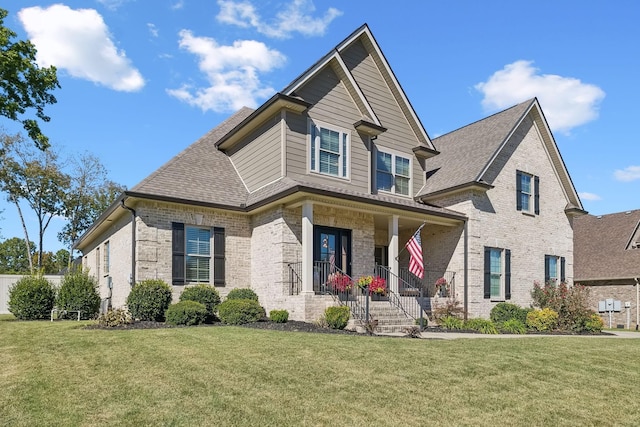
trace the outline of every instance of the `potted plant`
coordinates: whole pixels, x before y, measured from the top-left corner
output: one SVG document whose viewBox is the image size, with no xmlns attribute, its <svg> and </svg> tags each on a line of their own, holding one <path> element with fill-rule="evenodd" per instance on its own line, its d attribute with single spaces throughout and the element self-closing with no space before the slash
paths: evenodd
<svg viewBox="0 0 640 427">
<path fill-rule="evenodd" d="M 363 276 L 359 278 L 356 284 L 361 290 L 363 295 L 366 295 L 368 292 L 369 285 L 373 282 L 374 278 L 373 276 L 369 275 L 367 276 Z"/>
<path fill-rule="evenodd" d="M 440 278 L 435 281 L 435 285 L 436 295 L 438 295 L 442 297 L 446 297 L 449 295 L 448 284 L 447 280 L 443 277 Z"/>
<path fill-rule="evenodd" d="M 387 295 L 387 287 L 386 280 L 378 276 L 372 278 L 371 282 L 368 287 L 372 300 L 382 300 L 386 299 Z"/>
<path fill-rule="evenodd" d="M 328 277 L 328 282 L 332 288 L 338 295 L 341 299 L 345 300 L 349 298 L 350 291 L 352 288 L 353 284 L 350 277 L 346 275 L 339 272 L 331 273 Z"/>
</svg>

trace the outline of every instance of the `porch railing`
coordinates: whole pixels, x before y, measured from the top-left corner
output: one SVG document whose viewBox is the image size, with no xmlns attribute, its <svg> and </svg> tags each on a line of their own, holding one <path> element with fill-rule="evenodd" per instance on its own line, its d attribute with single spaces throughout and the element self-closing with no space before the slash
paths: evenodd
<svg viewBox="0 0 640 427">
<path fill-rule="evenodd" d="M 299 295 L 302 288 L 302 280 L 301 276 L 302 262 L 296 262 L 294 263 L 288 263 L 288 273 L 289 277 L 288 288 L 289 295 Z"/>
<path fill-rule="evenodd" d="M 399 276 L 405 288 L 400 288 L 400 294 L 405 295 L 418 294 L 421 289 L 425 297 L 455 297 L 455 272 L 451 271 L 447 271 L 425 270 L 423 279 L 420 279 L 408 271 L 407 267 L 400 268 Z"/>
<path fill-rule="evenodd" d="M 423 318 L 425 311 L 429 311 L 430 307 L 425 307 L 425 300 L 422 288 L 414 288 L 402 278 L 392 273 L 387 267 L 376 265 L 375 271 L 375 275 L 385 279 L 387 282 L 387 292 L 390 304 L 398 309 L 402 312 L 410 319 L 414 321 Z M 411 294 L 405 294 L 408 289 L 414 290 Z"/>
</svg>

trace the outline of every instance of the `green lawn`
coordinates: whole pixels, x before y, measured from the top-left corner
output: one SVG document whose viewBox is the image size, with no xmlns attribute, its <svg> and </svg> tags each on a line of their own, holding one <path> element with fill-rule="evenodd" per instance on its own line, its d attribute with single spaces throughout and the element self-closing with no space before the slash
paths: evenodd
<svg viewBox="0 0 640 427">
<path fill-rule="evenodd" d="M 523 425 L 638 425 L 640 384 L 640 340 L 562 337 L 541 337 L 517 339 L 427 340 L 278 332 L 230 327 L 203 327 L 150 330 L 113 331 L 81 329 L 86 322 L 11 322 L 5 315 L 0 320 L 0 426 L 191 425 L 313 426 L 426 425 Z"/>
</svg>

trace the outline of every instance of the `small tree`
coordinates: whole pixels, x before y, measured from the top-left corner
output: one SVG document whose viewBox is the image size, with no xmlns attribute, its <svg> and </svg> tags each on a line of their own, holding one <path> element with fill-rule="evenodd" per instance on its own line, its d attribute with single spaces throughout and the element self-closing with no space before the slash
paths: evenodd
<svg viewBox="0 0 640 427">
<path fill-rule="evenodd" d="M 64 276 L 61 284 L 56 301 L 57 307 L 62 310 L 77 311 L 81 311 L 81 318 L 85 319 L 89 319 L 94 317 L 98 314 L 101 300 L 98 292 L 96 279 L 88 274 L 88 271 L 79 269 L 68 273 Z"/>
<path fill-rule="evenodd" d="M 18 281 L 9 291 L 8 309 L 18 320 L 34 320 L 47 318 L 50 314 L 55 302 L 55 288 L 48 280 L 41 276 L 25 276 Z"/>
<path fill-rule="evenodd" d="M 5 274 L 30 274 L 30 257 L 26 256 L 25 249 L 25 242 L 23 238 L 13 237 L 0 243 L 0 273 Z M 34 242 L 29 242 L 30 251 L 30 255 L 34 256 L 36 252 L 36 248 Z"/>
</svg>

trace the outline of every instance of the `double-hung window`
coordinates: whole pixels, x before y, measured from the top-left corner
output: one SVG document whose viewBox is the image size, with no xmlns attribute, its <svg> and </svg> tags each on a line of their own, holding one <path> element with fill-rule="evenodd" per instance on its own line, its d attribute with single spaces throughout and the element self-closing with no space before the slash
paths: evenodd
<svg viewBox="0 0 640 427">
<path fill-rule="evenodd" d="M 516 173 L 516 206 L 518 211 L 537 215 L 540 213 L 539 202 L 539 177 L 518 170 Z"/>
<path fill-rule="evenodd" d="M 566 258 L 552 255 L 545 255 L 545 283 L 553 284 L 557 284 L 566 281 L 565 274 L 565 259 Z"/>
<path fill-rule="evenodd" d="M 349 154 L 350 144 L 348 132 L 335 128 L 310 122 L 310 170 L 316 172 L 341 178 L 349 178 Z"/>
<path fill-rule="evenodd" d="M 110 242 L 108 241 L 104 243 L 104 250 L 103 254 L 104 258 L 104 275 L 108 275 L 110 271 Z"/>
<path fill-rule="evenodd" d="M 484 298 L 494 300 L 503 300 L 511 298 L 511 287 L 510 283 L 511 265 L 511 251 L 507 249 L 489 247 L 485 247 L 484 254 Z"/>
<path fill-rule="evenodd" d="M 377 150 L 376 155 L 376 190 L 403 195 L 409 195 L 410 191 L 411 173 L 411 163 L 410 159 L 399 155 Z"/>
<path fill-rule="evenodd" d="M 211 241 L 211 230 L 207 228 L 186 227 L 186 251 L 185 255 L 186 263 L 186 281 L 194 283 L 208 283 L 210 280 Z"/>
</svg>

